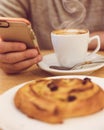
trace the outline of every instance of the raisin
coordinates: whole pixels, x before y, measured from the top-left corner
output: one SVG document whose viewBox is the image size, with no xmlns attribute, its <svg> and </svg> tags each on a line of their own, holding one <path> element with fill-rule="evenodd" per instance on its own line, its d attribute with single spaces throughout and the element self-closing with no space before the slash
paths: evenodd
<svg viewBox="0 0 104 130">
<path fill-rule="evenodd" d="M 72 101 L 76 100 L 76 96 L 68 96 L 67 101 Z"/>
<path fill-rule="evenodd" d="M 84 84 L 85 84 L 89 81 L 91 81 L 91 79 L 89 78 L 84 78 L 82 82 Z"/>
<path fill-rule="evenodd" d="M 58 89 L 57 85 L 56 85 L 52 82 L 48 84 L 49 89 L 52 91 L 56 91 Z"/>
</svg>

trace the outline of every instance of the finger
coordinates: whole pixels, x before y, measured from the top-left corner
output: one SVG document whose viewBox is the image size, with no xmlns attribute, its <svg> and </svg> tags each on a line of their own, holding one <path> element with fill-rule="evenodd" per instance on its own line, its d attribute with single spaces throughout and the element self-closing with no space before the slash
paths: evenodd
<svg viewBox="0 0 104 130">
<path fill-rule="evenodd" d="M 26 45 L 24 43 L 14 42 L 8 42 L 0 41 L 0 53 L 5 53 L 10 52 L 21 51 L 26 49 Z"/>
<path fill-rule="evenodd" d="M 17 73 L 22 71 L 30 67 L 35 64 L 36 64 L 40 61 L 42 60 L 42 56 L 40 55 L 39 55 L 35 58 L 24 61 L 14 64 L 10 64 L 0 63 L 0 67 L 7 73 Z"/>
<path fill-rule="evenodd" d="M 38 56 L 38 51 L 35 49 L 29 49 L 27 50 L 26 50 L 22 52 L 17 52 L 11 53 L 1 54 L 0 57 L 0 61 L 4 63 L 10 63 L 8 64 L 13 63 L 11 64 L 15 63 L 28 59 L 34 58 Z"/>
</svg>

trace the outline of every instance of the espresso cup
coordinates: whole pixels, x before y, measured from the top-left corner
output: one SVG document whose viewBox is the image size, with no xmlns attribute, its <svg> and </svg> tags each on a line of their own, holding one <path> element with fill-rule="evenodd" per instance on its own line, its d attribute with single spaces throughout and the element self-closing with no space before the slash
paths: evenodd
<svg viewBox="0 0 104 130">
<path fill-rule="evenodd" d="M 92 37 L 89 36 L 89 30 L 87 29 L 62 29 L 60 30 L 55 30 L 51 32 L 51 39 L 54 50 L 58 61 L 61 66 L 67 67 L 71 67 L 78 63 L 83 62 L 84 62 L 87 57 L 88 57 L 88 47 L 92 40 L 97 40 L 97 45 L 95 49 L 89 54 L 89 56 L 91 56 L 99 51 L 100 47 L 100 37 L 97 35 L 96 35 Z"/>
</svg>

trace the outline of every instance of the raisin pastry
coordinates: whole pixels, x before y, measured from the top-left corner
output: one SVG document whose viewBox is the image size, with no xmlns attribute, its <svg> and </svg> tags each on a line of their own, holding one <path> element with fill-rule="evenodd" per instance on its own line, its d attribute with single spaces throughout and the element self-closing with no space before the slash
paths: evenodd
<svg viewBox="0 0 104 130">
<path fill-rule="evenodd" d="M 65 119 L 73 117 L 84 116 L 91 114 L 92 114 L 101 110 L 104 108 L 104 91 L 100 88 L 101 87 L 90 80 L 92 79 L 86 78 L 82 79 L 74 78 L 68 78 L 62 79 L 64 78 L 56 79 L 46 79 L 42 78 L 44 79 L 40 79 L 27 84 L 18 90 L 15 95 L 14 100 L 15 105 L 17 108 L 28 116 L 35 119 L 49 123 L 54 123 L 52 124 L 58 123 L 62 123 L 64 120 Z"/>
</svg>

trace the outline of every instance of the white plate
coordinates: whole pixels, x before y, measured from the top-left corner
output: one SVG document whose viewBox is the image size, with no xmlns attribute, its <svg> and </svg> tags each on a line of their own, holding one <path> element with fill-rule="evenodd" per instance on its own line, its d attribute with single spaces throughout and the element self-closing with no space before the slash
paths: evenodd
<svg viewBox="0 0 104 130">
<path fill-rule="evenodd" d="M 56 124 L 54 125 L 46 123 L 33 119 L 31 119 L 29 118 L 18 110 L 16 108 L 14 105 L 13 99 L 16 92 L 23 84 L 21 84 L 7 91 L 7 92 L 0 96 L 0 128 L 2 128 L 4 130 L 104 130 L 104 110 L 103 110 L 92 115 L 87 116 L 78 118 L 73 118 L 65 120 L 63 124 Z M 92 79 L 92 81 L 98 84 L 104 89 L 104 79 L 102 78 L 93 77 L 85 76 L 80 76 L 75 75 L 71 76 L 55 76 L 58 78 L 64 77 L 65 78 L 71 78 L 75 77 L 83 79 L 82 78 L 88 77 Z M 90 110 L 90 105 L 89 108 Z"/>
<path fill-rule="evenodd" d="M 54 75 L 62 75 L 77 74 L 88 74 L 103 67 L 104 65 L 104 63 L 99 63 L 89 64 L 83 65 L 83 67 L 82 68 L 78 68 L 74 70 L 60 70 L 52 69 L 48 66 L 55 65 L 59 65 L 58 61 L 57 60 L 55 53 L 51 53 L 53 54 L 50 54 L 43 56 L 43 60 L 38 64 L 41 69 L 48 72 L 53 74 Z M 98 60 L 103 58 L 104 61 L 104 57 L 104 56 L 103 56 L 96 54 L 94 55 L 93 56 L 88 58 L 88 60 L 94 60 L 92 61 L 97 60 Z"/>
</svg>

